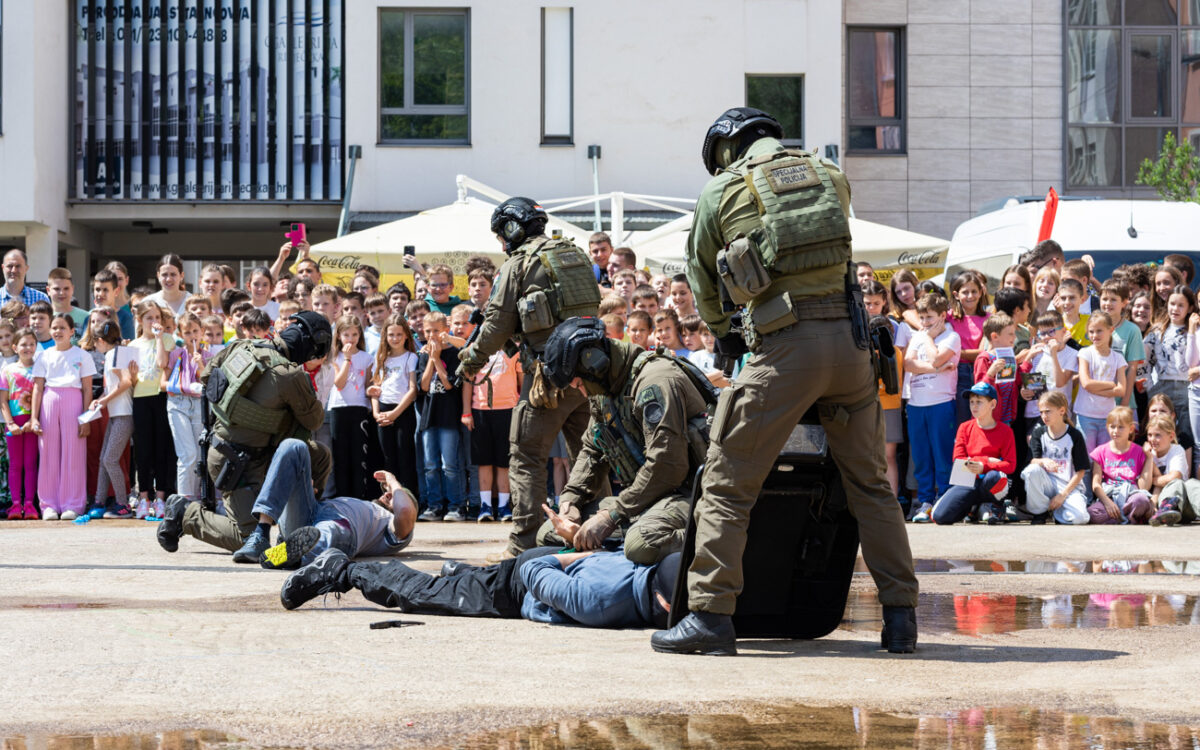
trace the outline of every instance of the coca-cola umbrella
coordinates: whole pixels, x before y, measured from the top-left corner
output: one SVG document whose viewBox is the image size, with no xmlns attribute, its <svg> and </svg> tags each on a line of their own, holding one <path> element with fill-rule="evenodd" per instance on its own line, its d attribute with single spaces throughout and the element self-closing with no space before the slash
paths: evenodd
<svg viewBox="0 0 1200 750">
<path fill-rule="evenodd" d="M 922 280 L 942 273 L 949 244 L 946 240 L 851 217 L 852 251 L 853 260 L 869 262 L 875 270 L 877 278 L 886 283 L 899 268 L 911 269 Z M 686 246 L 691 216 L 687 215 L 655 230 L 634 234 L 630 241 L 641 263 L 647 265 L 651 273 L 675 274 L 685 271 Z"/>
<path fill-rule="evenodd" d="M 412 287 L 412 273 L 403 263 L 403 248 L 408 245 L 415 246 L 417 258 L 426 266 L 444 262 L 455 271 L 455 293 L 464 296 L 466 291 L 465 263 L 469 257 L 483 255 L 490 257 L 498 267 L 506 259 L 501 247 L 490 229 L 490 219 L 496 205 L 468 195 L 463 200 L 421 212 L 413 216 L 379 225 L 314 245 L 310 253 L 320 264 L 324 281 L 349 289 L 356 268 L 364 262 L 381 270 L 381 290 L 402 279 Z M 547 228 L 548 235 L 557 230 L 585 249 L 591 231 L 551 216 Z"/>
</svg>

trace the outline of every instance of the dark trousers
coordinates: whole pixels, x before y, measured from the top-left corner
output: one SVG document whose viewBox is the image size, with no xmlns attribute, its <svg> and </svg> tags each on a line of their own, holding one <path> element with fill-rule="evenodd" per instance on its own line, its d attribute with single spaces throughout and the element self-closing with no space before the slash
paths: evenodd
<svg viewBox="0 0 1200 750">
<path fill-rule="evenodd" d="M 410 406 L 390 425 L 377 427 L 378 440 L 381 448 L 384 468 L 394 474 L 403 486 L 411 491 L 416 499 L 420 499 L 420 482 L 418 476 L 416 457 L 416 413 L 414 408 Z M 395 408 L 395 404 L 386 404 L 380 403 L 380 412 L 390 411 Z"/>
<path fill-rule="evenodd" d="M 953 524 L 964 519 L 975 507 L 986 506 L 996 514 L 1003 514 L 1003 501 L 997 500 L 994 492 L 1009 480 L 1002 472 L 992 470 L 978 475 L 973 486 L 969 487 L 959 486 L 952 486 L 947 489 L 935 505 L 932 514 L 932 519 L 936 524 L 943 525 Z"/>
<path fill-rule="evenodd" d="M 369 408 L 360 406 L 339 406 L 330 410 L 333 466 L 337 468 L 334 473 L 335 496 L 370 499 L 373 494 L 370 488 L 376 462 L 371 445 L 378 445 L 376 427 Z"/>
<path fill-rule="evenodd" d="M 134 454 L 138 488 L 139 492 L 153 494 L 155 490 L 171 495 L 176 491 L 176 459 L 173 436 L 171 432 L 167 415 L 167 397 L 164 392 L 153 396 L 136 397 L 132 399 L 132 414 L 134 422 Z"/>
<path fill-rule="evenodd" d="M 380 605 L 409 613 L 471 617 L 518 618 L 526 589 L 518 573 L 520 566 L 529 560 L 559 551 L 561 547 L 540 547 L 526 551 L 519 556 L 488 567 L 461 566 L 452 577 L 437 577 L 413 569 L 399 561 L 363 563 L 352 563 L 348 572 L 352 585 L 361 591 L 366 599 Z"/>
</svg>

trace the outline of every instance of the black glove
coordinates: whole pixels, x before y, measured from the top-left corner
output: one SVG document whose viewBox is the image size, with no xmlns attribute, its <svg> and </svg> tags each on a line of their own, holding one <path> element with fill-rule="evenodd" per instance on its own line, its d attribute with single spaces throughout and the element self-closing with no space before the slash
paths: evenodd
<svg viewBox="0 0 1200 750">
<path fill-rule="evenodd" d="M 737 360 L 743 356 L 749 351 L 740 333 L 731 330 L 730 332 L 714 341 L 716 352 L 724 357 Z"/>
</svg>

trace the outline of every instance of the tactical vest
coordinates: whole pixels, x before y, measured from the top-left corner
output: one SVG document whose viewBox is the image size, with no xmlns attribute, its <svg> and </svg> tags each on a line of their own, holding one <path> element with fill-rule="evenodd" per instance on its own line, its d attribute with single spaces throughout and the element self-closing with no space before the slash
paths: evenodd
<svg viewBox="0 0 1200 750">
<path fill-rule="evenodd" d="M 798 150 L 782 150 L 732 164 L 726 171 L 741 177 L 755 202 L 763 227 L 751 233 L 764 267 L 774 278 L 808 269 L 843 264 L 850 260 L 850 229 L 830 173 L 814 154 Z"/>
<path fill-rule="evenodd" d="M 596 316 L 601 298 L 590 257 L 569 241 L 542 237 L 533 241 L 528 254 L 540 264 L 550 281 L 549 289 L 542 290 L 548 304 L 548 311 L 554 325 L 576 316 Z"/>
<path fill-rule="evenodd" d="M 646 460 L 641 440 L 641 428 L 633 418 L 634 395 L 633 385 L 638 375 L 647 363 L 656 358 L 667 358 L 684 372 L 710 409 L 717 403 L 718 391 L 692 362 L 661 350 L 643 351 L 635 358 L 623 393 L 619 397 L 605 396 L 593 399 L 595 423 L 592 434 L 593 441 L 603 454 L 618 482 L 626 486 L 630 484 Z M 689 457 L 693 469 L 703 461 L 707 446 L 707 423 L 704 415 L 696 415 L 689 419 L 688 429 Z"/>
<path fill-rule="evenodd" d="M 280 364 L 290 364 L 290 361 L 269 344 L 257 343 L 251 345 L 235 346 L 223 360 L 220 369 L 228 382 L 224 391 L 212 406 L 214 417 L 226 426 L 243 428 L 270 435 L 274 444 L 289 436 L 294 425 L 294 420 L 290 410 L 283 408 L 274 409 L 260 406 L 245 396 L 264 374 Z"/>
</svg>

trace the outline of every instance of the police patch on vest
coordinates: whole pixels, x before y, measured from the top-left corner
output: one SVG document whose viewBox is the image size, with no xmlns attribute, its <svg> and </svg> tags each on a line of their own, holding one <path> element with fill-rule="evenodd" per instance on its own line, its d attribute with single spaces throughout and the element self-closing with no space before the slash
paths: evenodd
<svg viewBox="0 0 1200 750">
<path fill-rule="evenodd" d="M 820 177 L 809 161 L 805 160 L 784 160 L 776 165 L 764 167 L 764 173 L 771 191 L 777 194 L 789 192 L 815 186 L 821 183 Z"/>
<path fill-rule="evenodd" d="M 639 392 L 635 403 L 636 407 L 642 410 L 643 418 L 646 423 L 652 426 L 657 426 L 661 421 L 664 415 L 663 396 L 661 388 L 657 385 L 650 385 Z"/>
</svg>

